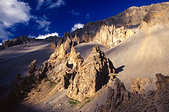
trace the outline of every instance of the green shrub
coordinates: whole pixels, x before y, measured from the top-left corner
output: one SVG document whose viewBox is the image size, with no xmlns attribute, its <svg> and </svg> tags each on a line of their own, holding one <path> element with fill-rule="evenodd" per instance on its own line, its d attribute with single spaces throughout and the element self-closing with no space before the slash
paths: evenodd
<svg viewBox="0 0 169 112">
<path fill-rule="evenodd" d="M 68 102 L 71 104 L 76 105 L 80 103 L 80 101 L 72 99 Z"/>
</svg>

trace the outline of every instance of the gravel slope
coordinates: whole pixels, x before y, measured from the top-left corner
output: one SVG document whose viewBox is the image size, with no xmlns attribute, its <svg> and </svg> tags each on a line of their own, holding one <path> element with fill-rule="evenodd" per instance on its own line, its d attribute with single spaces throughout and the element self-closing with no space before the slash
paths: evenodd
<svg viewBox="0 0 169 112">
<path fill-rule="evenodd" d="M 43 62 L 48 59 L 50 55 L 53 51 L 49 48 L 50 43 L 38 42 L 31 42 L 26 44 L 14 46 L 6 49 L 1 50 L 0 53 L 0 85 L 6 83 L 11 80 L 14 79 L 17 73 L 25 74 L 27 70 L 28 65 L 35 59 L 37 59 L 37 65 L 39 65 Z"/>
</svg>

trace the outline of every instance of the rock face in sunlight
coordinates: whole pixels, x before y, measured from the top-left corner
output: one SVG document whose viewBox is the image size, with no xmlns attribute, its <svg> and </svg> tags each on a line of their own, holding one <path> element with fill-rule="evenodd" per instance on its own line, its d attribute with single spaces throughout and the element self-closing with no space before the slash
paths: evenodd
<svg viewBox="0 0 169 112">
<path fill-rule="evenodd" d="M 63 47 L 63 45 L 62 45 L 57 49 L 58 53 L 54 52 L 50 57 L 48 61 L 51 67 L 49 68 L 51 68 L 47 73 L 47 75 L 48 79 L 56 83 L 57 89 L 59 91 L 63 90 L 68 88 L 67 96 L 74 99 L 81 101 L 86 97 L 90 97 L 94 96 L 97 91 L 103 87 L 101 86 L 103 86 L 108 83 L 110 73 L 115 73 L 115 69 L 111 61 L 105 57 L 104 53 L 102 52 L 98 46 L 93 48 L 93 50 L 89 56 L 85 60 L 81 57 L 79 53 L 76 53 L 76 51 L 73 46 L 70 53 L 65 53 L 65 51 Z"/>
<path fill-rule="evenodd" d="M 61 45 L 58 49 L 59 52 L 55 52 L 51 55 L 49 60 L 48 61 L 49 65 L 50 63 L 50 68 L 51 68 L 47 73 L 47 75 L 48 79 L 56 83 L 57 89 L 59 91 L 66 89 L 67 89 L 70 83 L 70 81 L 69 81 L 71 77 L 72 77 L 76 74 L 77 70 L 82 62 L 83 60 L 80 56 L 80 55 L 78 52 L 77 54 L 75 50 L 72 46 L 71 51 L 70 53 L 66 53 L 66 52 L 63 47 L 63 45 Z"/>
<path fill-rule="evenodd" d="M 87 97 L 91 97 L 95 95 L 98 90 L 102 88 L 102 86 L 103 86 L 108 83 L 109 78 L 109 74 L 111 73 L 115 73 L 115 69 L 113 65 L 110 60 L 106 58 L 104 54 L 99 48 L 100 47 L 94 47 L 92 52 L 90 54 L 78 68 L 77 73 L 74 77 L 71 78 L 71 82 L 69 87 L 68 88 L 67 96 L 73 99 L 75 99 L 81 101 L 85 98 Z"/>
<path fill-rule="evenodd" d="M 130 90 L 134 93 L 139 93 L 140 94 L 145 93 L 147 89 L 150 90 L 149 88 L 152 87 L 155 82 L 155 79 L 153 78 L 137 78 L 135 79 L 131 79 L 131 86 Z"/>
<path fill-rule="evenodd" d="M 121 13 L 115 16 L 108 18 L 107 19 L 95 22 L 90 22 L 84 25 L 85 26 L 81 29 L 79 29 L 71 33 L 72 38 L 73 37 L 76 35 L 81 39 L 87 37 L 91 36 L 92 39 L 90 40 L 94 40 L 109 48 L 113 48 L 112 47 L 117 45 L 121 42 L 135 34 L 135 31 L 136 33 L 138 27 L 144 26 L 143 23 L 144 22 L 151 23 L 151 25 L 161 23 L 168 22 L 168 4 L 167 2 L 165 3 L 157 4 L 153 4 L 149 6 L 135 7 L 134 6 L 129 8 Z M 141 26 L 139 25 L 142 24 Z"/>
<path fill-rule="evenodd" d="M 94 37 L 94 39 L 93 40 L 98 42 L 107 47 L 110 48 L 117 45 L 121 42 L 134 34 L 134 30 L 128 29 L 122 26 L 118 28 L 117 29 L 114 25 L 110 26 L 105 25 L 101 26 L 99 31 L 98 31 Z"/>
</svg>

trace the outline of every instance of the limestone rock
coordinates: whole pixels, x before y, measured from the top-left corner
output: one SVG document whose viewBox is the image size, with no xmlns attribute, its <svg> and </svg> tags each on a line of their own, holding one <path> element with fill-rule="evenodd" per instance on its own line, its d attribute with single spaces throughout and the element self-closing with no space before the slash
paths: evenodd
<svg viewBox="0 0 169 112">
<path fill-rule="evenodd" d="M 113 84 L 113 86 L 109 87 L 109 91 L 107 97 L 107 101 L 105 105 L 102 105 L 96 108 L 95 111 L 96 112 L 111 112 L 109 111 L 118 112 L 131 111 L 131 112 L 135 111 L 142 112 L 168 112 L 169 110 L 169 93 L 168 95 L 169 89 L 169 77 L 163 75 L 159 73 L 157 74 L 156 75 L 157 79 L 156 83 L 157 87 L 157 90 L 151 91 L 145 94 L 146 93 L 140 94 L 134 94 L 126 90 L 123 83 L 121 83 L 117 78 Z"/>
<path fill-rule="evenodd" d="M 164 90 L 169 89 L 169 76 L 165 76 L 160 73 L 157 73 L 156 75 L 157 79 L 156 84 L 158 90 Z"/>
<path fill-rule="evenodd" d="M 45 78 L 47 77 L 46 73 L 49 69 L 50 71 L 50 64 L 46 61 L 44 62 L 43 63 L 40 67 L 39 67 L 35 73 L 34 78 L 34 80 L 39 81 L 40 81 Z"/>
<path fill-rule="evenodd" d="M 71 65 L 72 63 L 73 69 L 78 66 L 80 67 L 81 64 L 83 59 L 81 58 L 80 53 L 76 53 L 76 51 L 73 46 L 72 46 L 70 54 L 69 53 L 68 64 Z"/>
<path fill-rule="evenodd" d="M 129 101 L 130 97 L 130 92 L 126 90 L 126 89 L 123 83 L 117 78 L 116 77 L 115 82 L 114 80 L 111 88 L 109 85 L 108 90 L 108 92 L 106 104 L 99 107 L 95 109 L 95 112 L 103 112 L 101 111 L 107 112 L 112 111 L 116 111 L 117 107 L 124 102 L 125 102 Z"/>
<path fill-rule="evenodd" d="M 75 31 L 71 33 L 72 37 L 73 37 L 76 35 L 81 39 L 85 42 L 90 41 L 94 40 L 92 39 L 89 39 L 91 35 L 95 41 L 96 41 L 110 48 L 117 45 L 121 42 L 127 38 L 128 38 L 135 34 L 136 30 L 139 26 L 139 28 L 145 29 L 145 27 L 150 26 L 157 24 L 164 24 L 169 22 L 168 14 L 169 8 L 168 2 L 163 2 L 165 3 L 153 4 L 148 6 L 136 7 L 135 6 L 131 7 L 115 16 L 108 18 L 104 20 L 93 22 L 89 22 L 86 24 L 85 24 L 83 28 L 75 30 Z"/>
<path fill-rule="evenodd" d="M 64 49 L 64 45 L 62 43 L 60 46 L 55 49 L 55 50 L 51 55 L 49 59 L 51 61 L 57 60 L 55 59 L 58 58 L 56 59 L 61 59 L 65 58 L 66 54 L 66 50 Z"/>
<path fill-rule="evenodd" d="M 169 91 L 169 76 L 165 76 L 159 73 L 157 74 L 156 75 L 157 79 L 156 83 L 157 89 L 155 96 L 155 99 L 154 97 L 157 107 L 156 105 L 156 109 L 160 112 L 160 111 L 163 112 L 168 112 L 169 110 L 169 93 L 168 95 Z"/>
<path fill-rule="evenodd" d="M 3 48 L 7 48 L 10 47 L 17 45 L 23 44 L 29 42 L 31 39 L 26 36 L 20 36 L 20 37 L 12 39 L 13 40 L 4 41 L 2 44 Z"/>
<path fill-rule="evenodd" d="M 70 47 L 71 49 L 72 44 L 72 40 L 68 37 L 67 37 L 65 42 L 63 43 L 65 51 L 66 49 L 67 51 Z"/>
<path fill-rule="evenodd" d="M 105 25 L 101 26 L 99 30 L 94 37 L 94 40 L 100 43 L 109 48 L 110 48 L 117 45 L 124 40 L 129 37 L 133 35 L 134 34 L 134 30 L 128 29 L 122 26 L 123 27 L 116 28 L 116 26 L 114 25 L 109 26 Z"/>
<path fill-rule="evenodd" d="M 152 85 L 155 84 L 155 79 L 151 78 L 137 78 L 135 79 L 131 79 L 131 92 L 139 94 L 142 94 L 151 89 L 149 88 L 154 86 Z"/>
<path fill-rule="evenodd" d="M 72 41 L 73 41 L 73 46 L 78 45 L 80 42 L 79 36 L 78 38 L 76 34 L 75 36 Z"/>
<path fill-rule="evenodd" d="M 35 71 L 36 71 L 36 66 L 37 60 L 33 60 L 29 66 L 28 65 L 28 70 L 27 77 L 29 77 L 33 76 Z"/>
<path fill-rule="evenodd" d="M 66 52 L 64 48 L 63 44 L 62 44 L 59 49 L 58 54 L 57 52 L 58 57 L 56 58 L 60 59 L 64 58 L 66 54 L 65 52 Z"/>
<path fill-rule="evenodd" d="M 75 99 L 81 101 L 86 97 L 90 97 L 94 96 L 97 91 L 103 87 L 101 86 L 103 86 L 108 83 L 109 77 L 109 73 L 111 73 L 115 71 L 113 64 L 106 58 L 104 54 L 100 49 L 98 46 L 96 47 L 94 47 L 92 52 L 91 53 L 87 58 L 82 64 L 80 68 L 78 68 L 77 73 L 74 77 L 71 78 L 71 82 L 68 88 L 67 96 L 73 99 Z"/>
<path fill-rule="evenodd" d="M 47 74 L 48 79 L 55 83 L 56 83 L 57 89 L 59 91 L 66 89 L 67 89 L 70 84 L 70 79 L 75 75 L 77 71 L 80 67 L 82 62 L 83 62 L 83 60 L 80 55 L 80 53 L 76 53 L 76 51 L 72 45 L 71 51 L 70 53 L 66 53 L 63 47 L 63 43 L 60 47 L 60 50 L 59 48 L 58 53 L 56 53 L 57 51 L 52 54 L 50 59 L 47 61 L 49 62 L 51 67 L 50 66 L 51 70 L 48 71 Z M 52 58 L 52 55 L 56 55 L 55 58 Z M 63 52 L 64 50 L 64 54 Z"/>
</svg>

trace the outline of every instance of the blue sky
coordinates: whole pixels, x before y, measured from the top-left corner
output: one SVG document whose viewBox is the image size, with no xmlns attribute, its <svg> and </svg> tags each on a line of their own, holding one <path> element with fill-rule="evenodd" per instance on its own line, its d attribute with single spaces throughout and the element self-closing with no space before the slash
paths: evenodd
<svg viewBox="0 0 169 112">
<path fill-rule="evenodd" d="M 64 32 L 70 31 L 68 32 L 70 32 L 76 29 L 77 28 L 81 28 L 85 23 L 100 20 L 113 16 L 123 11 L 132 6 L 136 6 L 149 5 L 153 3 L 167 2 L 166 1 L 168 0 L 0 0 L 0 42 L 22 35 L 34 36 L 37 37 L 40 35 L 52 34 L 52 33 L 60 35 L 58 36 L 63 36 Z"/>
</svg>

